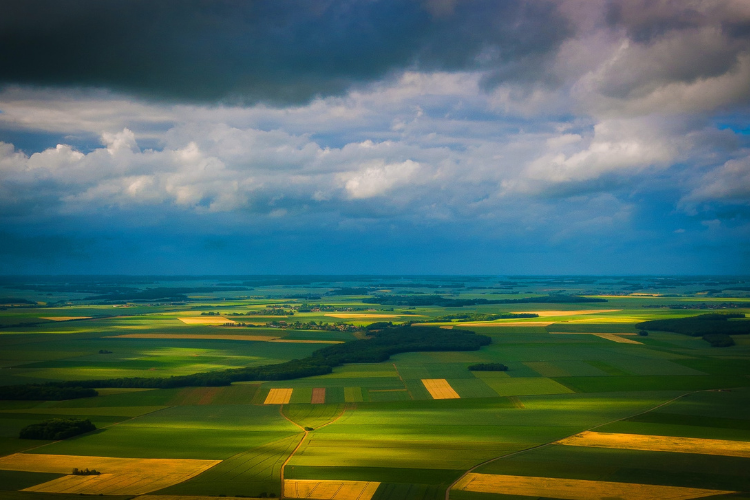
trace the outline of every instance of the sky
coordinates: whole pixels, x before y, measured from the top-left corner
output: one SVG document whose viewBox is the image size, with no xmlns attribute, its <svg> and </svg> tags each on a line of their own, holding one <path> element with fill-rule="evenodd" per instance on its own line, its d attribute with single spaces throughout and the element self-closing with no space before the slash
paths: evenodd
<svg viewBox="0 0 750 500">
<path fill-rule="evenodd" d="M 203 0 L 0 0 L 0 274 L 750 274 L 750 2 L 743 0 Z"/>
</svg>

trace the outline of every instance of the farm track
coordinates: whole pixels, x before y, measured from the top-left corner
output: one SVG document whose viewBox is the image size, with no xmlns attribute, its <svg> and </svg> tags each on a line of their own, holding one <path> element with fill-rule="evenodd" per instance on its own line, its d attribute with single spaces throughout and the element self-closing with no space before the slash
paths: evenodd
<svg viewBox="0 0 750 500">
<path fill-rule="evenodd" d="M 393 367 L 402 383 L 403 383 L 406 390 L 411 400 L 414 400 L 414 398 L 406 383 L 402 377 L 395 363 L 392 363 Z"/>
<path fill-rule="evenodd" d="M 450 493 L 451 489 L 470 473 L 483 466 L 502 459 L 547 447 L 554 444 L 561 439 L 556 439 L 551 441 L 527 448 L 509 453 L 487 460 L 476 465 L 465 472 L 447 487 L 445 495 L 445 500 L 450 500 Z M 702 392 L 710 392 L 717 391 L 717 389 L 710 389 L 708 390 L 699 390 L 687 392 L 673 398 L 644 411 L 616 419 L 590 427 L 581 432 L 593 431 L 595 429 L 611 424 L 648 413 L 670 404 L 689 395 L 696 394 Z M 580 433 L 578 432 L 562 439 L 570 438 Z"/>
<path fill-rule="evenodd" d="M 296 453 L 302 446 L 308 437 L 310 432 L 287 416 L 283 412 L 283 405 L 279 405 L 279 412 L 283 418 L 284 418 L 304 432 L 302 438 L 294 449 L 281 466 L 280 475 L 281 490 L 280 499 L 284 499 L 284 472 L 286 466 Z M 345 404 L 340 414 L 330 421 L 318 427 L 318 429 L 322 428 L 334 423 L 343 416 L 347 408 Z"/>
</svg>

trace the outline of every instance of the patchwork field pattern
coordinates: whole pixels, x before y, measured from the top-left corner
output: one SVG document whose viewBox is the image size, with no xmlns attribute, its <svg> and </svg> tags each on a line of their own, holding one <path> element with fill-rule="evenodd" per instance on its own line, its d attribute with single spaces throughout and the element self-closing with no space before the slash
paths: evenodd
<svg viewBox="0 0 750 500">
<path fill-rule="evenodd" d="M 280 483 L 281 467 L 286 459 L 299 443 L 301 433 L 277 440 L 238 454 L 227 459 L 196 477 L 161 491 L 166 494 L 197 494 L 211 496 L 240 494 L 248 496 L 255 496 L 264 491 L 280 491 Z"/>
<path fill-rule="evenodd" d="M 636 450 L 713 455 L 750 458 L 750 442 L 682 437 L 612 433 L 607 433 L 587 431 L 558 441 L 556 444 L 571 446 Z"/>
<path fill-rule="evenodd" d="M 422 379 L 422 383 L 429 392 L 433 399 L 456 399 L 460 398 L 459 394 L 453 389 L 446 379 Z"/>
<path fill-rule="evenodd" d="M 730 498 L 750 498 L 750 335 L 731 335 L 735 345 L 716 349 L 700 337 L 650 330 L 643 337 L 638 322 L 710 314 L 750 314 L 750 277 L 691 278 L 674 289 L 675 277 L 558 278 L 532 277 L 332 277 L 295 277 L 285 286 L 281 277 L 229 277 L 200 279 L 200 293 L 187 293 L 185 302 L 88 300 L 99 286 L 91 283 L 59 285 L 65 290 L 93 288 L 90 294 L 58 292 L 53 278 L 9 288 L 4 277 L 3 296 L 27 300 L 0 310 L 0 387 L 51 382 L 111 380 L 113 387 L 97 388 L 99 396 L 57 401 L 0 400 L 0 498 L 31 500 L 52 497 L 71 500 L 85 494 L 151 495 L 139 500 L 210 500 L 283 496 L 317 499 L 444 500 L 448 486 L 472 470 L 448 496 L 453 500 L 556 498 L 689 499 L 739 491 Z M 197 386 L 141 390 L 154 379 L 280 364 L 308 358 L 329 344 L 365 340 L 381 334 L 383 323 L 405 323 L 415 320 L 440 326 L 447 337 L 470 330 L 490 338 L 492 343 L 470 351 L 421 351 L 352 359 L 372 360 L 333 366 L 331 373 L 285 380 L 237 381 L 221 387 Z M 98 431 L 57 441 L 19 439 L 20 429 L 49 419 L 69 416 L 91 419 Z M 178 287 L 176 281 L 150 277 L 141 284 L 130 281 L 106 285 L 107 291 Z M 484 320 L 519 311 L 535 312 L 541 317 Z M 100 469 L 101 476 L 70 476 L 73 467 Z M 478 371 L 471 365 L 502 363 L 508 371 Z M 630 293 L 650 282 L 649 296 Z M 165 464 L 194 464 L 172 470 Z"/>
<path fill-rule="evenodd" d="M 485 493 L 577 500 L 606 500 L 610 499 L 633 500 L 687 500 L 732 493 L 732 491 L 640 484 L 538 477 L 468 473 L 454 486 L 455 490 Z"/>
<path fill-rule="evenodd" d="M 357 481 L 313 480 L 284 480 L 284 496 L 288 498 L 299 499 L 334 500 L 370 500 L 374 495 L 380 484 L 379 482 Z"/>
<path fill-rule="evenodd" d="M 19 453 L 0 458 L 0 470 L 12 470 L 32 472 L 70 473 L 73 468 L 98 470 L 102 475 L 83 476 L 69 475 L 28 488 L 23 491 L 53 493 L 90 494 L 111 494 L 130 495 L 148 493 L 185 481 L 207 470 L 222 461 L 216 460 L 164 459 L 138 459 L 60 455 L 30 454 Z"/>
</svg>

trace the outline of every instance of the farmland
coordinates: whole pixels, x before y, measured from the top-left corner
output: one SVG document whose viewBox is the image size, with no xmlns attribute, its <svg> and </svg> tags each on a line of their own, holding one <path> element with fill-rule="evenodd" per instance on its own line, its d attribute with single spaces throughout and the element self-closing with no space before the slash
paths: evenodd
<svg viewBox="0 0 750 500">
<path fill-rule="evenodd" d="M 743 334 L 744 314 L 750 313 L 750 294 L 741 290 L 742 278 L 349 277 L 297 277 L 289 279 L 228 277 L 184 278 L 179 284 L 150 277 L 141 284 L 121 284 L 117 299 L 96 290 L 117 285 L 116 278 L 87 279 L 73 287 L 54 278 L 4 278 L 0 300 L 0 395 L 10 388 L 33 388 L 0 402 L 0 497 L 42 499 L 80 493 L 116 498 L 148 494 L 149 500 L 201 497 L 371 498 L 375 500 L 439 499 L 568 498 L 750 498 L 750 335 Z M 160 388 L 141 382 L 204 374 L 241 374 L 241 370 L 296 363 L 330 367 L 312 376 L 295 372 L 283 378 L 239 381 L 197 378 L 208 383 Z M 733 346 L 717 348 L 699 336 L 643 327 L 710 313 L 737 315 L 728 319 Z M 18 439 L 19 429 L 54 418 L 89 418 L 97 430 L 60 441 Z M 98 396 L 35 400 L 33 387 L 83 386 L 95 380 Z M 502 364 L 508 371 L 470 371 L 471 364 Z M 72 467 L 100 469 L 100 476 L 72 476 Z M 407 348 L 383 350 L 395 335 Z M 169 296 L 178 285 L 185 298 Z"/>
</svg>

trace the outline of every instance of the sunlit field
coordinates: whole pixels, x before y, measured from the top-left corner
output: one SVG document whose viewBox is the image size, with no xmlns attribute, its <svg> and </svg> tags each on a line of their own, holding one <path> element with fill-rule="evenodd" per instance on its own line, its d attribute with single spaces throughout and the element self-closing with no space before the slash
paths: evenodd
<svg viewBox="0 0 750 500">
<path fill-rule="evenodd" d="M 750 319 L 750 297 L 740 278 L 298 277 L 229 277 L 119 283 L 113 278 L 4 278 L 0 303 L 0 498 L 69 500 L 82 494 L 114 499 L 174 500 L 195 497 L 274 497 L 353 500 L 579 498 L 583 499 L 750 498 Z M 55 419 L 88 419 L 97 429 L 61 439 L 21 439 L 21 429 Z M 396 352 L 356 354 L 389 335 L 421 339 Z M 63 395 L 65 387 L 94 390 L 94 394 Z M 73 475 L 72 469 L 96 469 L 98 475 Z M 268 365 L 288 367 L 269 372 Z"/>
</svg>

